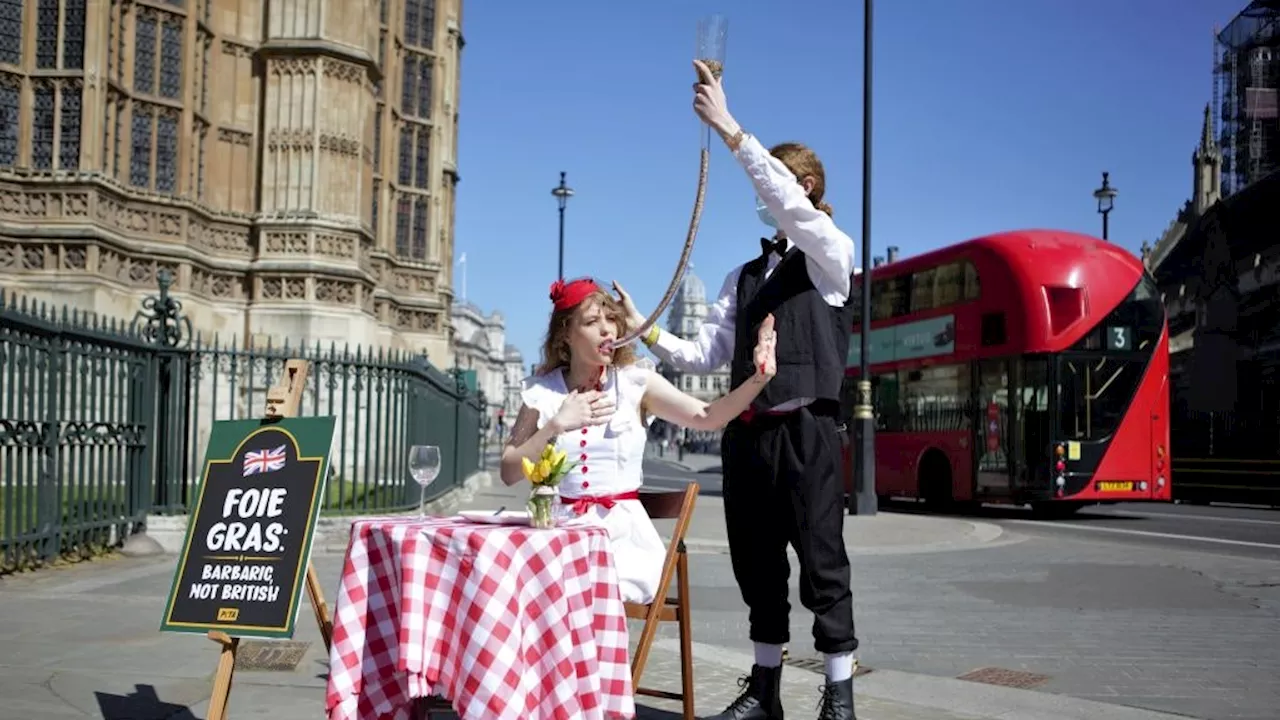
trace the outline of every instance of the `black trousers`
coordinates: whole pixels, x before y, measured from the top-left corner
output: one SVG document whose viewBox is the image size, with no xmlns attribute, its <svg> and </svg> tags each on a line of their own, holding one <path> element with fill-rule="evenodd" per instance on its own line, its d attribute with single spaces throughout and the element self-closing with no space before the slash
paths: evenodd
<svg viewBox="0 0 1280 720">
<path fill-rule="evenodd" d="M 858 647 L 853 618 L 850 563 L 843 542 L 844 493 L 840 470 L 842 463 L 834 411 L 809 407 L 781 415 L 757 414 L 748 422 L 734 420 L 725 430 L 722 445 L 724 505 L 732 565 L 743 599 L 750 609 L 750 638 L 756 642 L 781 645 L 789 642 L 789 565 L 786 545 L 794 546 L 800 565 L 799 589 L 802 604 L 814 613 L 813 634 L 817 651 L 825 653 L 851 652 Z"/>
</svg>

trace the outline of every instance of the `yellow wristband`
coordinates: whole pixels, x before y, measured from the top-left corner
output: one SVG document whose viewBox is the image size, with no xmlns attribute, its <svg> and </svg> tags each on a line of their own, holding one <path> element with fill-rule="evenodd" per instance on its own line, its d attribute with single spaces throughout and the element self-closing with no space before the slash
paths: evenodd
<svg viewBox="0 0 1280 720">
<path fill-rule="evenodd" d="M 660 334 L 660 329 L 657 325 L 653 325 L 642 340 L 647 347 L 651 347 L 658 341 Z"/>
</svg>

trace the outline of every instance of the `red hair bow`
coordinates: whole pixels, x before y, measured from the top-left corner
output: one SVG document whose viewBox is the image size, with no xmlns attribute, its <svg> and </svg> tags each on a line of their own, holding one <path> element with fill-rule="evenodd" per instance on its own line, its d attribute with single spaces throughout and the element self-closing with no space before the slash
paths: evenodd
<svg viewBox="0 0 1280 720">
<path fill-rule="evenodd" d="M 561 311 L 575 307 L 588 297 L 599 290 L 599 286 L 591 279 L 583 279 L 575 280 L 565 283 L 562 279 L 558 279 L 550 286 L 550 298 L 556 311 Z"/>
</svg>

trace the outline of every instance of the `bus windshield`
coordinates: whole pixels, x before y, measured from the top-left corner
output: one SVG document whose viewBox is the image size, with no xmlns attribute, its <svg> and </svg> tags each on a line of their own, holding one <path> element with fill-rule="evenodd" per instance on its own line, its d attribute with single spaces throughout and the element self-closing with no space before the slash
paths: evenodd
<svg viewBox="0 0 1280 720">
<path fill-rule="evenodd" d="M 1060 433 L 1065 439 L 1087 441 L 1105 440 L 1114 433 L 1131 404 L 1162 331 L 1164 320 L 1164 309 L 1153 279 L 1146 272 L 1126 299 L 1089 333 L 1058 358 L 1056 372 Z"/>
</svg>

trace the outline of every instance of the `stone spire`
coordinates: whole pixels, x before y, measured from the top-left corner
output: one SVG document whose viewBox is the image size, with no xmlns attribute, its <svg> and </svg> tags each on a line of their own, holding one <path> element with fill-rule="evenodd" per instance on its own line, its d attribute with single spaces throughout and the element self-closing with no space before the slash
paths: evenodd
<svg viewBox="0 0 1280 720">
<path fill-rule="evenodd" d="M 1205 151 L 1212 149 L 1216 149 L 1216 142 L 1213 136 L 1213 126 L 1211 114 L 1211 104 L 1205 103 L 1200 150 Z"/>
<path fill-rule="evenodd" d="M 1193 171 L 1193 185 L 1192 210 L 1197 217 L 1221 199 L 1221 177 L 1222 155 L 1213 134 L 1212 107 L 1207 102 L 1204 109 L 1202 132 L 1200 141 L 1192 157 Z"/>
</svg>

